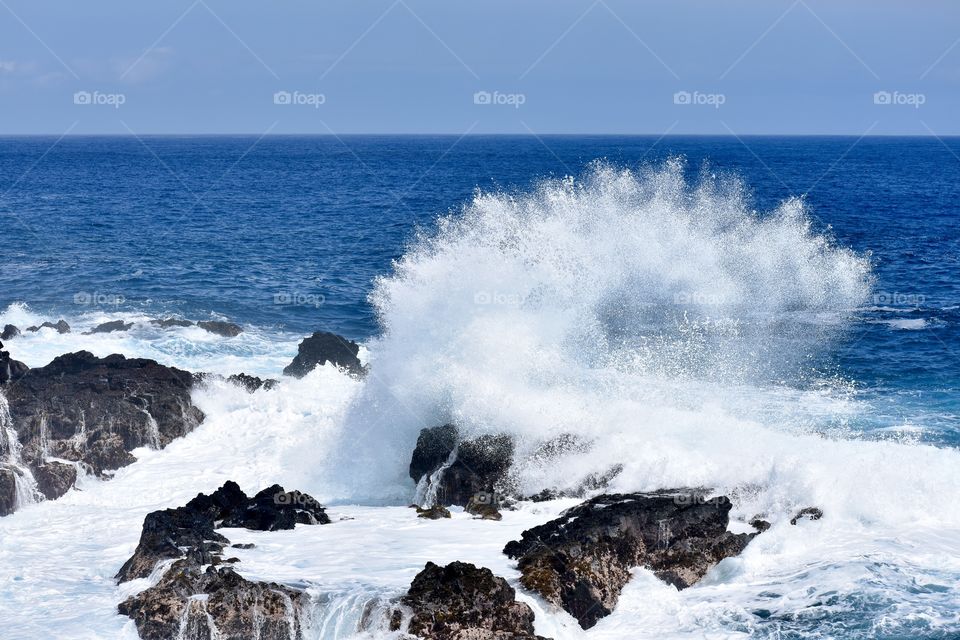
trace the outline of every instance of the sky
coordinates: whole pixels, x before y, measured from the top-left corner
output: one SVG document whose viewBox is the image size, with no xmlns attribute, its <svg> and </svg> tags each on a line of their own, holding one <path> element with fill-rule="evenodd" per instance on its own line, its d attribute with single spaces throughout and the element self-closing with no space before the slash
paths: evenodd
<svg viewBox="0 0 960 640">
<path fill-rule="evenodd" d="M 167 0 L 149 3 L 119 0 L 0 0 L 0 134 L 197 134 L 500 133 L 723 134 L 960 135 L 960 3 L 955 0 L 669 0 L 487 0 L 470 3 L 459 0 Z"/>
</svg>

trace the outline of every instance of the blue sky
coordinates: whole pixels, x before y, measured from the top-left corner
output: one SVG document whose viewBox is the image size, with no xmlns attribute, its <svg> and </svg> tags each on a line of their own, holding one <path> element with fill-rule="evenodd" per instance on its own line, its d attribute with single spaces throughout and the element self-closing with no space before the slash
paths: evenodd
<svg viewBox="0 0 960 640">
<path fill-rule="evenodd" d="M 123 1 L 0 0 L 0 132 L 5 133 L 443 133 L 850 134 L 960 135 L 960 4 L 954 0 L 897 1 L 881 0 L 675 0 L 660 2 L 613 0 L 489 0 L 473 3 L 444 0 L 368 0 L 253 2 L 246 0 L 169 0 L 151 3 Z"/>
</svg>

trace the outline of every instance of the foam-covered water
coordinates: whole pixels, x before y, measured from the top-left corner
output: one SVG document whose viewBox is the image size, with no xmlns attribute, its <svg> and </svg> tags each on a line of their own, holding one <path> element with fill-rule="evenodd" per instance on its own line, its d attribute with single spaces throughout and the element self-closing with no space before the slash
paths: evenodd
<svg viewBox="0 0 960 640">
<path fill-rule="evenodd" d="M 759 513 L 774 524 L 739 557 L 722 562 L 701 585 L 679 592 L 638 569 L 615 612 L 587 633 L 530 594 L 520 594 L 538 613 L 538 632 L 558 639 L 645 637 L 949 637 L 960 632 L 960 510 L 957 448 L 924 444 L 932 414 L 913 415 L 877 385 L 869 396 L 831 356 L 860 338 L 854 329 L 866 322 L 907 340 L 935 329 L 902 305 L 876 304 L 872 258 L 836 243 L 813 220 L 806 201 L 793 199 L 757 213 L 743 184 L 706 173 L 691 182 L 680 160 L 640 170 L 597 164 L 577 179 L 545 180 L 529 191 L 484 191 L 413 242 L 371 293 L 382 331 L 364 344 L 371 374 L 359 383 L 330 368 L 252 395 L 220 382 L 194 393 L 208 419 L 193 433 L 161 450 L 137 450 L 138 461 L 107 482 L 85 479 L 83 489 L 0 520 L 0 635 L 11 638 L 58 637 L 95 638 L 132 637 L 133 626 L 113 608 L 135 585 L 115 586 L 111 577 L 134 548 L 143 516 L 151 510 L 180 504 L 233 478 L 249 493 L 277 481 L 333 504 L 334 525 L 267 534 L 228 532 L 232 540 L 257 542 L 238 566 L 245 575 L 307 586 L 315 596 L 313 637 L 349 637 L 367 606 L 400 593 L 426 561 L 468 560 L 490 567 L 516 584 L 517 573 L 499 549 L 518 532 L 555 514 L 563 503 L 526 507 L 495 524 L 456 514 L 452 521 L 422 522 L 404 507 L 416 490 L 406 471 L 419 428 L 454 420 L 468 433 L 510 433 L 519 445 L 515 480 L 523 491 L 574 486 L 587 476 L 620 467 L 610 489 L 621 491 L 704 485 L 733 497 L 735 526 Z M 222 338 L 193 327 L 161 329 L 149 324 L 154 312 L 96 309 L 66 317 L 74 331 L 61 335 L 49 328 L 8 341 L 13 356 L 35 367 L 73 349 L 148 357 L 191 370 L 276 376 L 295 352 L 300 335 L 249 321 L 238 338 Z M 59 317 L 13 303 L 0 318 L 23 327 Z M 580 442 L 576 450 L 549 461 L 534 453 L 544 441 L 570 434 Z M 137 323 L 128 333 L 83 335 L 100 322 L 120 318 Z M 789 515 L 809 504 L 824 509 L 823 520 L 789 525 Z M 942 305 L 938 318 L 955 312 Z"/>
</svg>

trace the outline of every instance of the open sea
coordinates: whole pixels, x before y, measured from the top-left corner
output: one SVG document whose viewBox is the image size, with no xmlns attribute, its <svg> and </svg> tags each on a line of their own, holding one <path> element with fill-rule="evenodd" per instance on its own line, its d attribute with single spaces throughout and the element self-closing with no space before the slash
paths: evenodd
<svg viewBox="0 0 960 640">
<path fill-rule="evenodd" d="M 565 432 L 596 442 L 595 449 L 559 469 L 519 468 L 520 483 L 532 492 L 622 465 L 614 491 L 705 485 L 735 496 L 735 517 L 778 516 L 815 503 L 826 516 L 802 526 L 777 525 L 695 587 L 678 593 L 639 569 L 614 614 L 586 633 L 561 614 L 536 604 L 538 633 L 555 638 L 960 638 L 960 139 L 876 137 L 528 136 L 164 137 L 0 137 L 0 323 L 25 327 L 64 318 L 74 330 L 27 333 L 4 343 L 13 357 L 35 367 L 76 349 L 150 358 L 190 370 L 278 377 L 305 335 L 326 329 L 359 341 L 373 374 L 361 383 L 328 369 L 253 395 L 216 385 L 197 394 L 208 419 L 197 431 L 162 451 L 148 451 L 108 483 L 90 479 L 82 490 L 0 519 L 0 638 L 135 638 L 130 622 L 113 610 L 121 596 L 110 578 L 135 545 L 145 512 L 174 505 L 233 478 L 249 491 L 277 482 L 307 491 L 352 517 L 388 523 L 395 536 L 344 529 L 333 557 L 319 531 L 282 534 L 240 557 L 252 576 L 308 584 L 331 597 L 317 611 L 317 638 L 351 638 L 350 621 L 369 599 L 396 596 L 427 559 L 466 559 L 495 567 L 516 585 L 516 572 L 498 552 L 507 539 L 478 544 L 469 518 L 442 533 L 400 523 L 414 488 L 405 471 L 419 428 L 454 419 L 472 433 L 512 433 L 523 448 Z M 245 328 L 235 339 L 192 328 L 160 329 L 147 321 L 167 317 L 229 320 Z M 136 322 L 129 332 L 83 336 L 83 331 L 118 317 Z M 527 509 L 504 517 L 509 536 L 542 519 Z"/>
</svg>

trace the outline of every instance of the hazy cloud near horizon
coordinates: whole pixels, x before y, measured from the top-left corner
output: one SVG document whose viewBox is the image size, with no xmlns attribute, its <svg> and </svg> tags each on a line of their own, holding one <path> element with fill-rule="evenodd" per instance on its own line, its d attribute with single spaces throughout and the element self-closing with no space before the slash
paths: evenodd
<svg viewBox="0 0 960 640">
<path fill-rule="evenodd" d="M 532 133 L 887 134 L 960 135 L 955 115 L 960 104 L 960 4 L 950 0 L 919 3 L 800 0 L 679 1 L 658 4 L 613 0 L 458 3 L 418 0 L 255 3 L 244 0 L 175 0 L 147 5 L 108 0 L 88 2 L 2 0 L 0 10 L 0 98 L 3 133 L 418 133 Z"/>
</svg>

